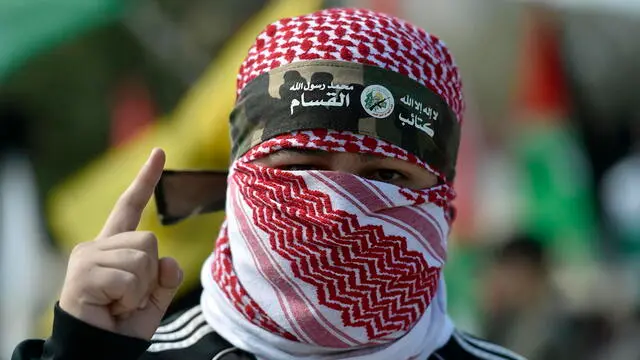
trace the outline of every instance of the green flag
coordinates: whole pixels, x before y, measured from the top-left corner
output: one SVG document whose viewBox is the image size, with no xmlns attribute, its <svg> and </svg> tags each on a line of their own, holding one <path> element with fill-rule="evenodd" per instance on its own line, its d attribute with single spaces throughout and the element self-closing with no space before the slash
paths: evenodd
<svg viewBox="0 0 640 360">
<path fill-rule="evenodd" d="M 131 1 L 113 0 L 0 0 L 0 82 L 31 57 L 56 45 L 84 31 L 118 19 Z"/>
</svg>

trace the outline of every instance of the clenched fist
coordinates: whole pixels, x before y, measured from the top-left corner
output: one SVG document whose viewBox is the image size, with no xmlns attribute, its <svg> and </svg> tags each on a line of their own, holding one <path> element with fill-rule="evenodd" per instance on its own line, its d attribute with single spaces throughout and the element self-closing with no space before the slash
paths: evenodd
<svg viewBox="0 0 640 360">
<path fill-rule="evenodd" d="M 165 160 L 165 153 L 159 149 L 154 149 L 149 158 L 127 190 L 120 197 L 105 224 L 101 232 L 95 240 L 83 243 L 75 247 L 71 254 L 59 304 L 62 309 L 77 318 L 96 327 L 120 334 L 148 340 L 153 335 L 182 280 L 182 272 L 175 260 L 171 258 L 158 258 L 157 238 L 150 232 L 136 231 L 143 211 L 152 195 L 162 173 Z M 79 214 L 79 221 L 83 215 Z"/>
</svg>

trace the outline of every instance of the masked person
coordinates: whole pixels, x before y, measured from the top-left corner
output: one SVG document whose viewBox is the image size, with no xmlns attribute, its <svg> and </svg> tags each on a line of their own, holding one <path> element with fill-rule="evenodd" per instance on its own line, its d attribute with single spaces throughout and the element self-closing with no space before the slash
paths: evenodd
<svg viewBox="0 0 640 360">
<path fill-rule="evenodd" d="M 232 157 L 226 195 L 226 221 L 216 242 L 215 250 L 201 270 L 203 290 L 200 305 L 159 324 L 182 277 L 177 263 L 169 258 L 158 259 L 155 236 L 134 229 L 161 175 L 165 154 L 156 150 L 118 202 L 97 239 L 74 249 L 49 340 L 25 340 L 15 351 L 12 359 L 122 359 L 273 359 L 523 359 L 512 352 L 456 330 L 446 311 L 445 283 L 442 275 L 453 212 L 450 205 L 463 108 L 460 75 L 444 42 L 405 21 L 369 10 L 332 9 L 272 23 L 256 39 L 238 73 L 236 106 L 231 115 Z"/>
</svg>

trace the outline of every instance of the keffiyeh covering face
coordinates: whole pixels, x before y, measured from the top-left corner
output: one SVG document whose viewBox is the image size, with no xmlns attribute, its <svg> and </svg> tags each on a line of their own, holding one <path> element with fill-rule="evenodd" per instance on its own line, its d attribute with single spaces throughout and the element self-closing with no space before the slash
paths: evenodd
<svg viewBox="0 0 640 360">
<path fill-rule="evenodd" d="M 399 19 L 366 10 L 332 9 L 271 24 L 258 38 L 238 74 L 238 100 L 231 118 L 234 161 L 229 172 L 226 210 L 227 218 L 212 254 L 203 268 L 203 310 L 208 323 L 225 339 L 262 359 L 425 359 L 448 340 L 454 328 L 446 314 L 443 272 L 450 221 L 450 206 L 462 108 L 461 86 L 456 68 L 443 42 Z M 414 190 L 349 174 L 326 171 L 287 171 L 255 165 L 253 161 L 288 147 L 391 157 L 423 167 L 438 175 L 442 184 L 429 189 Z"/>
</svg>

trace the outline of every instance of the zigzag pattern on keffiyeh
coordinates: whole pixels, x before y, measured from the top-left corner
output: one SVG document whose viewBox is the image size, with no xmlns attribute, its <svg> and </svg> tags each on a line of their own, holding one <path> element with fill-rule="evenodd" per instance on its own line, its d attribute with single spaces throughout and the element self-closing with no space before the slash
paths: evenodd
<svg viewBox="0 0 640 360">
<path fill-rule="evenodd" d="M 446 258 L 446 241 L 448 225 L 442 206 L 426 201 L 431 194 L 446 193 L 446 185 L 427 190 L 416 191 L 365 179 L 350 174 L 316 171 L 291 172 L 249 164 L 240 160 L 235 163 L 230 178 L 227 212 L 230 216 L 219 238 L 208 275 L 203 270 L 203 285 L 214 283 L 219 292 L 217 306 L 236 313 L 248 323 L 279 337 L 294 349 L 302 345 L 323 349 L 360 349 L 373 353 L 377 346 L 385 347 L 401 338 L 417 337 L 447 323 L 444 305 L 432 306 L 432 300 L 439 291 L 441 270 Z"/>
<path fill-rule="evenodd" d="M 422 198 L 441 189 L 411 191 L 395 187 L 395 197 L 382 191 L 368 180 L 351 175 L 310 172 L 313 179 L 330 191 L 324 192 L 310 189 L 303 178 L 284 171 L 239 163 L 233 178 L 246 204 L 254 213 L 248 221 L 267 234 L 270 243 L 262 245 L 266 252 L 273 251 L 292 265 L 290 270 L 294 277 L 314 286 L 319 304 L 339 312 L 344 326 L 366 328 L 366 337 L 374 342 L 387 342 L 390 334 L 407 330 L 424 312 L 435 291 L 441 268 L 428 265 L 423 252 L 427 252 L 437 265 L 445 262 L 445 226 L 419 204 L 426 204 Z M 277 325 L 248 294 L 233 275 L 232 257 L 227 236 L 222 236 L 218 241 L 213 269 L 214 278 L 237 308 L 252 322 L 292 340 L 310 339 L 314 334 L 295 335 Z M 422 250 L 408 250 L 405 237 L 386 234 L 384 229 L 394 226 L 409 234 L 422 245 Z M 342 197 L 353 213 L 332 207 L 336 196 Z M 336 342 L 327 346 L 352 346 L 362 344 L 357 341 Z M 374 218 L 380 223 L 363 225 L 358 221 L 366 216 Z M 260 246 L 260 240 L 249 235 L 245 238 L 255 242 L 248 247 Z M 398 207 L 398 202 L 405 202 L 416 206 Z M 358 274 L 359 283 L 353 283 L 353 274 Z M 268 278 L 267 272 L 276 271 L 270 268 L 262 274 Z M 340 252 L 330 252 L 330 248 L 339 248 Z M 273 211 L 278 206 L 286 212 Z M 290 294 L 281 297 L 286 302 Z M 406 192 L 415 193 L 412 198 Z M 319 332 L 315 326 L 311 332 Z M 236 212 L 235 217 L 244 216 Z"/>
</svg>

